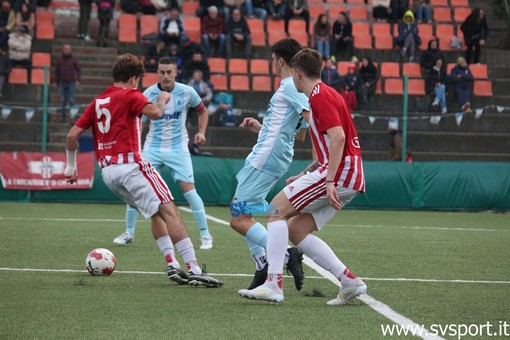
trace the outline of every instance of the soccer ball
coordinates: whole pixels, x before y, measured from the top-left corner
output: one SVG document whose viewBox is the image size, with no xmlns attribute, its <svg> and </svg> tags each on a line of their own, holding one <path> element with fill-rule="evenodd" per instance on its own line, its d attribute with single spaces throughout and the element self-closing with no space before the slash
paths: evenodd
<svg viewBox="0 0 510 340">
<path fill-rule="evenodd" d="M 86 262 L 86 267 L 89 273 L 94 276 L 107 276 L 111 275 L 114 271 L 116 266 L 116 259 L 113 253 L 107 249 L 103 248 L 98 248 L 93 250 L 87 255 Z"/>
</svg>

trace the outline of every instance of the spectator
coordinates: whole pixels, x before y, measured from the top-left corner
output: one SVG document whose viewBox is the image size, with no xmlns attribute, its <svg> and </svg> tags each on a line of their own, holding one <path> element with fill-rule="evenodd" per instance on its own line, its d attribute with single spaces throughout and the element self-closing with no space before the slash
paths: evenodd
<svg viewBox="0 0 510 340">
<path fill-rule="evenodd" d="M 462 111 L 466 112 L 471 111 L 471 107 L 470 98 L 472 94 L 473 85 L 474 79 L 470 69 L 465 58 L 460 56 L 457 60 L 457 64 L 452 70 L 450 76 L 450 81 L 452 85 L 452 90 L 456 98 L 458 104 L 461 108 Z"/>
<path fill-rule="evenodd" d="M 305 30 L 307 34 L 309 31 L 310 13 L 309 13 L 307 0 L 288 0 L 288 1 L 284 17 L 284 24 L 285 32 L 289 35 L 288 28 L 289 24 L 289 20 L 293 17 L 300 17 L 304 18 L 305 22 Z"/>
<path fill-rule="evenodd" d="M 356 95 L 360 82 L 359 76 L 357 72 L 355 63 L 351 63 L 348 67 L 348 73 L 344 77 L 342 81 L 342 91 L 340 92 L 350 110 L 351 111 L 355 110 L 357 106 L 357 99 Z"/>
<path fill-rule="evenodd" d="M 26 26 L 17 26 L 9 35 L 8 43 L 9 49 L 9 56 L 10 62 L 12 66 L 21 66 L 25 68 L 30 71 L 31 69 L 31 54 L 30 54 L 32 43 L 32 39 L 28 33 Z"/>
<path fill-rule="evenodd" d="M 415 2 L 415 6 L 416 18 L 419 24 L 420 23 L 424 22 L 428 23 L 432 23 L 432 10 L 430 2 L 430 0 L 416 0 Z"/>
<path fill-rule="evenodd" d="M 328 59 L 330 56 L 330 41 L 331 37 L 330 35 L 331 29 L 331 25 L 328 18 L 325 14 L 320 14 L 314 26 L 314 32 L 315 48 L 321 55 L 324 59 Z"/>
<path fill-rule="evenodd" d="M 200 0 L 200 4 L 196 11 L 196 15 L 203 20 L 208 14 L 208 8 L 212 6 L 215 6 L 218 10 L 220 16 L 224 18 L 225 18 L 224 7 L 224 1 L 222 0 Z"/>
<path fill-rule="evenodd" d="M 244 45 L 244 58 L 248 59 L 251 55 L 252 42 L 251 37 L 251 33 L 246 19 L 241 16 L 241 11 L 238 9 L 234 9 L 231 14 L 231 17 L 227 20 L 225 33 L 226 35 L 226 54 L 227 58 L 232 57 L 233 44 L 240 44 Z"/>
<path fill-rule="evenodd" d="M 138 9 L 138 1 L 136 0 L 120 0 L 120 7 L 122 11 L 123 12 L 129 14 L 136 14 L 136 13 Z"/>
<path fill-rule="evenodd" d="M 195 90 L 201 98 L 204 105 L 207 107 L 210 103 L 212 99 L 213 95 L 212 91 L 208 84 L 203 80 L 203 75 L 202 71 L 198 70 L 194 70 L 196 71 L 193 71 L 193 78 L 189 81 L 188 85 L 194 88 Z"/>
<path fill-rule="evenodd" d="M 471 63 L 471 57 L 474 48 L 474 62 L 475 64 L 480 62 L 481 47 L 485 44 L 489 31 L 486 18 L 485 12 L 479 8 L 475 8 L 469 15 L 461 25 L 460 28 L 463 33 L 465 43 L 467 47 L 465 55 L 466 60 L 468 64 Z"/>
<path fill-rule="evenodd" d="M 210 84 L 210 69 L 208 63 L 204 60 L 201 51 L 195 51 L 191 60 L 189 60 L 183 65 L 182 76 L 182 83 L 188 83 L 192 77 L 193 71 L 198 70 L 202 71 L 203 76 L 203 80 L 209 84 Z"/>
<path fill-rule="evenodd" d="M 91 41 L 88 31 L 88 27 L 90 19 L 92 7 L 93 0 L 78 0 L 79 4 L 79 16 L 77 32 L 77 38 L 87 41 Z"/>
<path fill-rule="evenodd" d="M 112 19 L 113 15 L 113 11 L 115 4 L 115 0 L 99 0 L 97 6 L 98 10 L 98 18 L 100 22 L 99 32 L 98 33 L 98 38 L 96 44 L 98 46 L 106 47 L 107 45 L 106 40 L 108 39 L 109 33 L 110 20 Z"/>
<path fill-rule="evenodd" d="M 180 83 L 182 64 L 182 58 L 180 54 L 179 53 L 179 46 L 174 44 L 170 46 L 168 57 L 176 62 L 179 74 L 176 78 Z"/>
<path fill-rule="evenodd" d="M 183 23 L 180 17 L 179 8 L 173 8 L 169 11 L 167 11 L 166 15 L 162 19 L 160 23 L 160 32 L 159 36 L 161 40 L 168 44 L 178 44 L 180 40 L 181 36 L 184 31 Z"/>
<path fill-rule="evenodd" d="M 56 63 L 55 74 L 53 78 L 54 86 L 60 85 L 61 107 L 61 118 L 62 122 L 66 122 L 66 107 L 68 100 L 71 108 L 75 106 L 74 93 L 75 95 L 76 86 L 79 85 L 81 77 L 81 70 L 77 60 L 72 54 L 72 48 L 70 44 L 65 44 L 62 50 L 62 54 Z"/>
<path fill-rule="evenodd" d="M 391 14 L 390 17 L 393 22 L 395 22 L 402 18 L 406 12 L 407 11 L 409 10 L 409 0 L 391 0 L 390 3 Z"/>
<path fill-rule="evenodd" d="M 358 97 L 358 103 L 361 102 L 363 106 L 368 105 L 368 99 L 374 95 L 376 90 L 376 85 L 378 80 L 378 76 L 377 69 L 373 62 L 365 55 L 362 59 L 360 68 L 359 72 L 359 76 Z"/>
<path fill-rule="evenodd" d="M 287 5 L 287 2 L 284 0 L 269 0 L 267 1 L 266 2 L 266 6 L 267 10 L 271 16 L 273 20 L 279 20 L 284 18 Z"/>
<path fill-rule="evenodd" d="M 321 72 L 321 79 L 325 84 L 334 88 L 338 90 L 338 86 L 340 85 L 341 80 L 336 67 L 335 67 L 334 63 L 331 58 L 327 58 L 325 64 Z"/>
<path fill-rule="evenodd" d="M 380 22 L 384 22 L 388 20 L 389 19 L 390 11 L 390 0 L 373 0 L 373 4 L 372 17 L 378 21 Z"/>
<path fill-rule="evenodd" d="M 332 55 L 336 57 L 340 51 L 344 49 L 348 49 L 351 55 L 354 55 L 354 51 L 352 31 L 352 24 L 345 12 L 340 12 L 338 17 L 333 24 L 332 33 L 332 49 L 333 47 Z"/>
<path fill-rule="evenodd" d="M 211 125 L 217 125 L 233 127 L 233 126 L 237 126 L 236 121 L 233 110 L 233 95 L 229 93 L 225 92 L 220 92 L 213 95 L 213 100 L 207 108 L 210 116 L 209 123 Z"/>
<path fill-rule="evenodd" d="M 389 150 L 389 159 L 393 161 L 401 161 L 402 159 L 402 151 L 403 143 L 402 134 L 402 130 L 389 127 L 388 131 L 391 137 L 391 140 Z"/>
<path fill-rule="evenodd" d="M 32 37 L 34 36 L 35 18 L 34 12 L 32 11 L 27 3 L 23 2 L 21 5 L 21 9 L 16 14 L 15 26 L 23 26 L 27 27 L 29 35 Z"/>
<path fill-rule="evenodd" d="M 439 42 L 436 38 L 432 38 L 428 43 L 428 47 L 426 51 L 424 51 L 421 57 L 420 64 L 422 68 L 424 75 L 426 75 L 428 71 L 434 67 L 437 59 L 441 59 L 444 65 L 445 60 L 442 51 L 439 50 Z"/>
<path fill-rule="evenodd" d="M 218 9 L 215 5 L 208 8 L 208 15 L 204 17 L 201 24 L 202 44 L 204 51 L 205 57 L 209 57 L 211 54 L 211 43 L 214 42 L 217 44 L 217 53 L 215 54 L 222 56 L 224 52 L 225 41 L 224 26 L 224 19 L 218 15 Z"/>
<path fill-rule="evenodd" d="M 165 50 L 165 44 L 162 40 L 156 43 L 148 44 L 145 50 L 144 57 L 144 65 L 146 72 L 151 73 L 156 73 L 157 71 L 158 63 L 158 59 L 166 55 Z"/>
<path fill-rule="evenodd" d="M 11 31 L 15 26 L 15 13 L 12 9 L 11 4 L 8 0 L 4 0 L 1 5 L 0 12 L 0 48 L 6 47 L 8 38 Z"/>
<path fill-rule="evenodd" d="M 17 13 L 21 11 L 23 3 L 24 4 L 26 4 L 30 10 L 31 13 L 35 13 L 38 5 L 37 2 L 37 0 L 17 0 L 15 1 L 11 1 L 11 4 L 15 13 Z"/>
<path fill-rule="evenodd" d="M 430 95 L 434 95 L 434 99 L 432 105 L 434 107 L 439 106 L 443 114 L 447 113 L 446 96 L 446 87 L 447 79 L 446 68 L 442 58 L 436 59 L 433 67 L 427 72 L 425 82 L 426 80 L 425 87 L 426 93 Z"/>
<path fill-rule="evenodd" d="M 409 57 L 409 62 L 415 62 L 415 54 L 416 46 L 420 46 L 422 42 L 419 35 L 419 31 L 418 27 L 415 23 L 414 15 L 412 11 L 409 10 L 404 14 L 403 21 L 398 24 L 398 35 L 395 39 L 395 44 L 401 47 L 401 54 L 405 59 L 408 53 Z"/>
<path fill-rule="evenodd" d="M 11 70 L 11 66 L 9 58 L 5 51 L 4 51 L 0 49 L 0 97 L 2 97 L 3 93 L 4 83 L 5 85 L 5 80 L 7 79 L 9 74 Z"/>
<path fill-rule="evenodd" d="M 183 34 L 181 36 L 179 46 L 180 44 L 180 54 L 182 58 L 182 60 L 187 61 L 191 60 L 195 52 L 203 53 L 203 52 L 199 44 L 190 40 L 190 39 L 187 35 Z"/>
<path fill-rule="evenodd" d="M 157 9 L 156 8 L 153 4 L 151 0 L 138 0 L 138 4 L 141 11 L 143 15 L 154 15 L 157 13 Z"/>
<path fill-rule="evenodd" d="M 251 18 L 252 17 L 256 17 L 260 19 L 265 20 L 266 16 L 267 16 L 267 12 L 264 8 L 265 3 L 266 3 L 272 0 L 246 0 L 245 3 L 245 7 L 247 16 Z"/>
<path fill-rule="evenodd" d="M 240 10 L 243 8 L 244 4 L 244 0 L 224 0 L 224 6 L 225 18 L 229 18 L 231 16 L 232 12 L 234 9 L 238 9 Z"/>
</svg>

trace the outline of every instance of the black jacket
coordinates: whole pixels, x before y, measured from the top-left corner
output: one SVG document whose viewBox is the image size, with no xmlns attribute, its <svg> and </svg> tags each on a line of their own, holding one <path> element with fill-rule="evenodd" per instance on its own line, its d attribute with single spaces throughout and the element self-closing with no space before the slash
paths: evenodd
<svg viewBox="0 0 510 340">
<path fill-rule="evenodd" d="M 465 42 L 467 44 L 471 44 L 481 39 L 485 40 L 489 33 L 486 17 L 479 19 L 480 9 L 475 9 L 465 20 L 461 25 L 460 28 L 463 33 Z"/>
<path fill-rule="evenodd" d="M 443 60 L 443 65 L 445 60 L 443 54 L 437 47 L 437 49 L 433 49 L 432 50 L 431 45 L 433 41 L 437 41 L 437 46 L 439 46 L 439 42 L 436 40 L 431 40 L 428 44 L 428 49 L 422 54 L 420 62 L 420 66 L 424 68 L 426 70 L 430 70 L 435 64 L 436 60 L 440 59 Z"/>
<path fill-rule="evenodd" d="M 448 79 L 446 72 L 446 68 L 444 66 L 440 68 L 440 69 L 436 67 L 433 67 L 427 71 L 425 81 L 425 90 L 427 94 L 430 94 L 434 92 L 434 89 L 437 83 L 445 84 L 446 86 Z"/>
</svg>

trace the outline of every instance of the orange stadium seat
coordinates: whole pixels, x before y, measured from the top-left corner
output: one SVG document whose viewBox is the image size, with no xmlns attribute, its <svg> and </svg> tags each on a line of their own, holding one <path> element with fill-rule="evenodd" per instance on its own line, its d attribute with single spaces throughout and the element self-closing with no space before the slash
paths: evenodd
<svg viewBox="0 0 510 340">
<path fill-rule="evenodd" d="M 217 91 L 224 91 L 228 90 L 227 81 L 227 77 L 226 75 L 222 75 L 212 74 L 210 78 L 211 83 L 214 85 L 214 90 Z"/>
<path fill-rule="evenodd" d="M 246 75 L 233 75 L 231 76 L 230 77 L 230 89 L 233 91 L 248 91 L 250 90 L 249 83 L 249 77 Z"/>
<path fill-rule="evenodd" d="M 27 69 L 23 68 L 13 68 L 9 74 L 8 82 L 11 84 L 27 84 L 28 82 L 28 74 Z"/>
<path fill-rule="evenodd" d="M 403 93 L 403 79 L 399 78 L 386 78 L 384 82 L 384 91 L 386 94 L 393 95 L 402 95 Z"/>
<path fill-rule="evenodd" d="M 208 58 L 207 62 L 210 68 L 210 72 L 216 74 L 225 74 L 226 72 L 226 59 L 222 58 Z"/>
<path fill-rule="evenodd" d="M 286 37 L 286 33 L 282 30 L 278 31 L 268 31 L 268 43 L 270 46 L 274 44 L 276 42 Z"/>
<path fill-rule="evenodd" d="M 358 35 L 354 35 L 354 46 L 358 49 L 372 49 L 372 36 L 369 34 L 356 34 Z"/>
<path fill-rule="evenodd" d="M 248 17 L 247 22 L 250 28 L 250 29 L 252 36 L 254 32 L 265 32 L 264 26 L 264 22 L 262 19 L 254 18 L 249 18 Z"/>
<path fill-rule="evenodd" d="M 408 75 L 411 78 L 420 78 L 421 76 L 421 68 L 419 63 L 404 63 L 403 66 L 403 70 L 402 74 L 404 75 Z"/>
<path fill-rule="evenodd" d="M 411 95 L 425 95 L 425 81 L 422 79 L 409 79 L 408 82 L 408 94 Z"/>
<path fill-rule="evenodd" d="M 46 67 L 51 67 L 51 53 L 33 52 L 32 54 L 32 67 L 43 67 L 48 66 Z"/>
<path fill-rule="evenodd" d="M 270 74 L 270 65 L 268 60 L 264 59 L 251 59 L 250 64 L 250 74 L 260 74 L 265 75 Z"/>
<path fill-rule="evenodd" d="M 250 18 L 248 18 L 247 21 L 250 29 L 252 41 L 252 45 L 255 46 L 266 46 L 266 36 L 264 28 L 264 21 L 260 19 Z"/>
<path fill-rule="evenodd" d="M 470 64 L 469 67 L 475 79 L 488 79 L 487 64 Z"/>
<path fill-rule="evenodd" d="M 452 21 L 451 12 L 450 8 L 448 7 L 434 7 L 433 10 L 433 20 L 436 22 L 450 22 Z"/>
<path fill-rule="evenodd" d="M 433 28 L 432 24 L 428 24 L 423 23 L 419 24 L 418 23 L 419 35 L 422 40 L 422 44 L 418 47 L 421 50 L 426 50 L 428 47 L 428 42 L 436 37 L 434 36 L 433 32 Z"/>
<path fill-rule="evenodd" d="M 137 18 L 135 14 L 131 14 L 121 13 L 119 17 L 118 22 L 119 27 L 135 27 L 136 29 L 137 23 Z"/>
<path fill-rule="evenodd" d="M 400 64 L 397 62 L 382 62 L 381 65 L 381 77 L 386 78 L 396 78 L 400 77 Z"/>
<path fill-rule="evenodd" d="M 447 66 L 447 74 L 449 75 L 454 67 L 458 64 L 455 63 L 448 63 Z"/>
<path fill-rule="evenodd" d="M 492 90 L 492 82 L 489 80 L 475 80 L 474 83 L 473 94 L 476 96 L 491 96 L 493 95 Z"/>
<path fill-rule="evenodd" d="M 316 19 L 320 16 L 318 15 L 325 13 L 326 11 L 325 7 L 323 3 L 319 3 L 321 4 L 309 4 L 309 8 L 308 8 L 310 13 L 310 17 Z"/>
<path fill-rule="evenodd" d="M 374 36 L 387 35 L 391 36 L 391 26 L 389 23 L 375 22 L 372 25 L 372 35 Z"/>
<path fill-rule="evenodd" d="M 309 45 L 309 38 L 308 33 L 307 33 L 304 31 L 291 31 L 289 28 L 289 30 L 291 33 L 291 37 L 296 40 L 304 47 L 310 46 Z"/>
<path fill-rule="evenodd" d="M 340 76 L 344 76 L 347 74 L 349 65 L 353 63 L 349 61 L 341 61 L 337 63 L 337 70 Z"/>
<path fill-rule="evenodd" d="M 383 94 L 382 93 L 382 80 L 380 79 L 378 79 L 376 85 L 376 91 L 375 93 L 379 95 Z"/>
<path fill-rule="evenodd" d="M 183 1 L 182 4 L 182 14 L 187 15 L 194 16 L 196 13 L 197 8 L 199 7 L 199 2 L 197 1 Z"/>
<path fill-rule="evenodd" d="M 158 33 L 159 31 L 159 21 L 157 16 L 155 15 L 142 15 L 140 18 L 140 37 L 150 34 Z"/>
<path fill-rule="evenodd" d="M 119 27 L 118 34 L 118 41 L 124 43 L 132 43 L 137 42 L 137 32 L 136 27 L 127 26 L 125 27 Z"/>
<path fill-rule="evenodd" d="M 364 6 L 365 2 L 364 0 L 347 0 L 346 2 L 349 4 L 363 4 Z"/>
<path fill-rule="evenodd" d="M 142 79 L 142 87 L 145 88 L 146 88 L 153 85 L 158 82 L 159 82 L 159 75 L 156 73 L 145 73 L 145 74 Z"/>
<path fill-rule="evenodd" d="M 184 34 L 193 42 L 200 43 L 201 41 L 201 33 L 200 29 L 192 28 L 194 29 L 185 29 Z"/>
<path fill-rule="evenodd" d="M 279 87 L 281 82 L 281 78 L 276 76 L 275 75 L 273 82 L 273 89 L 276 91 Z"/>
<path fill-rule="evenodd" d="M 40 24 L 53 24 L 54 22 L 54 17 L 52 12 L 44 11 L 36 11 L 35 16 L 35 20 L 37 25 Z"/>
<path fill-rule="evenodd" d="M 275 32 L 279 32 L 284 31 L 284 22 L 281 20 L 268 20 L 267 23 L 267 32 L 270 33 Z M 289 24 L 290 26 L 290 21 Z M 303 30 L 304 32 L 304 27 Z"/>
<path fill-rule="evenodd" d="M 369 25 L 368 23 L 364 22 L 353 22 L 352 25 L 352 29 L 353 35 L 364 34 L 370 34 Z"/>
<path fill-rule="evenodd" d="M 201 27 L 200 18 L 196 17 L 190 17 L 184 17 L 183 22 L 184 27 L 184 31 L 191 30 L 199 30 L 200 32 Z"/>
<path fill-rule="evenodd" d="M 235 58 L 231 58 L 229 61 L 228 66 L 228 72 L 231 74 L 248 74 L 248 63 L 246 59 Z"/>
<path fill-rule="evenodd" d="M 332 1 L 333 2 L 329 2 L 328 0 L 330 18 L 335 19 L 337 18 L 339 13 L 342 12 L 347 12 L 347 7 L 343 2 L 337 1 L 336 3 Z"/>
<path fill-rule="evenodd" d="M 431 0 L 431 6 L 449 6 L 448 1 L 449 0 Z"/>
<path fill-rule="evenodd" d="M 354 21 L 359 20 L 367 20 L 367 10 L 365 6 L 364 5 L 362 6 L 352 6 L 349 11 L 349 18 Z"/>
<path fill-rule="evenodd" d="M 44 69 L 41 69 L 35 68 L 31 70 L 31 84 L 38 85 L 44 85 L 44 79 L 45 81 L 44 73 Z M 50 71 L 48 71 L 48 84 L 52 83 L 51 82 L 50 77 Z"/>
<path fill-rule="evenodd" d="M 303 19 L 299 18 L 297 18 L 289 20 L 289 27 L 288 25 L 289 33 L 292 34 L 298 32 L 306 32 L 306 23 Z"/>
<path fill-rule="evenodd" d="M 451 7 L 469 7 L 469 1 L 467 0 L 450 0 L 450 3 Z"/>
<path fill-rule="evenodd" d="M 382 50 L 390 50 L 394 49 L 393 41 L 393 37 L 390 35 L 375 35 L 374 38 L 374 45 L 375 49 Z"/>
<path fill-rule="evenodd" d="M 252 90 L 254 91 L 265 92 L 269 92 L 272 90 L 271 87 L 271 77 L 269 76 L 263 76 L 257 75 L 259 76 L 253 76 L 252 81 Z"/>
<path fill-rule="evenodd" d="M 36 37 L 37 39 L 46 40 L 53 40 L 55 37 L 55 28 L 53 24 L 40 24 L 36 26 Z"/>
<path fill-rule="evenodd" d="M 471 12 L 471 8 L 467 7 L 457 7 L 455 8 L 454 9 L 454 21 L 458 23 L 462 23 L 467 17 Z"/>
</svg>

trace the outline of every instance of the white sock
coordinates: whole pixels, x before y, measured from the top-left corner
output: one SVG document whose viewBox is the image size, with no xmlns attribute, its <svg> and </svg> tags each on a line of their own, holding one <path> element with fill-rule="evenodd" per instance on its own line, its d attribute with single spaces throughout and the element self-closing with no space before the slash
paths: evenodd
<svg viewBox="0 0 510 340">
<path fill-rule="evenodd" d="M 269 268 L 268 269 L 268 278 L 267 282 L 280 288 L 281 282 L 276 275 L 283 273 L 284 260 L 288 245 L 288 240 L 289 234 L 287 221 L 283 220 L 273 221 L 268 223 L 268 233 L 267 252 Z"/>
<path fill-rule="evenodd" d="M 167 263 L 167 264 L 171 265 L 175 268 L 180 268 L 180 265 L 176 259 L 173 247 L 172 242 L 169 236 L 162 236 L 156 240 L 157 243 L 159 248 L 163 255 Z"/>
<path fill-rule="evenodd" d="M 266 266 L 267 262 L 267 256 L 265 252 L 261 252 L 254 255 L 253 256 L 254 260 L 256 264 L 256 270 L 259 271 L 263 269 Z"/>
<path fill-rule="evenodd" d="M 346 267 L 338 258 L 327 244 L 319 238 L 314 235 L 309 234 L 297 245 L 301 250 L 315 262 L 324 269 L 332 273 L 335 277 L 340 278 L 340 275 L 345 271 Z"/>
<path fill-rule="evenodd" d="M 182 258 L 186 265 L 189 271 L 191 271 L 195 274 L 201 274 L 202 270 L 199 266 L 196 257 L 192 242 L 189 237 L 176 243 L 175 246 L 178 252 Z"/>
</svg>

